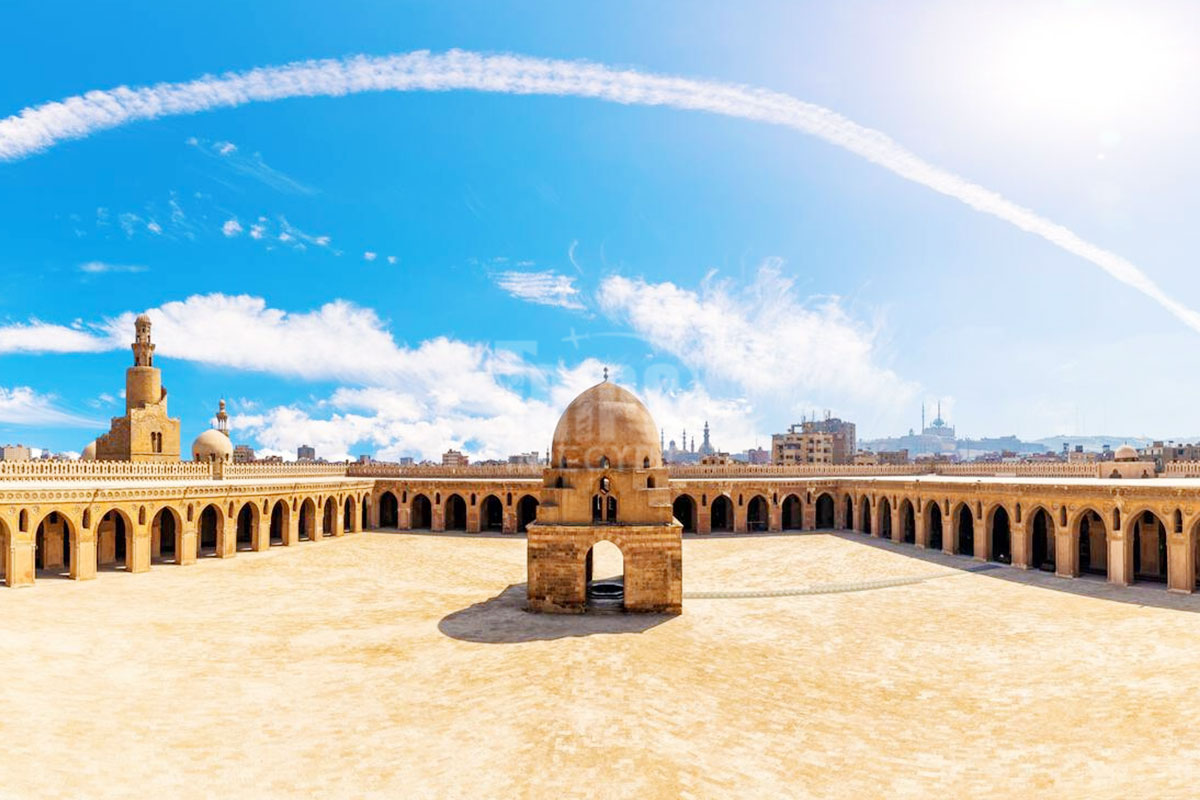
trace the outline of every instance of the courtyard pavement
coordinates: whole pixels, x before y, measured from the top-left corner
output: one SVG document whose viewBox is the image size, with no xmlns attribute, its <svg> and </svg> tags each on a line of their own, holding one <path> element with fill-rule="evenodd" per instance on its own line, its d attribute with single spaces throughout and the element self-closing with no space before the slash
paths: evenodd
<svg viewBox="0 0 1200 800">
<path fill-rule="evenodd" d="M 1173 595 L 1156 585 L 1115 589 L 1096 579 L 1067 580 L 1005 567 L 977 571 L 979 563 L 847 533 L 686 538 L 684 545 L 686 594 L 789 591 L 788 596 L 687 598 L 683 616 L 546 617 L 523 612 L 524 539 L 377 532 L 179 567 L 159 564 L 143 576 L 104 571 L 96 581 L 79 583 L 41 576 L 32 590 L 0 590 L 0 797 L 214 796 L 461 797 L 1032 797 L 1195 797 L 1200 778 L 1200 597 Z"/>
</svg>

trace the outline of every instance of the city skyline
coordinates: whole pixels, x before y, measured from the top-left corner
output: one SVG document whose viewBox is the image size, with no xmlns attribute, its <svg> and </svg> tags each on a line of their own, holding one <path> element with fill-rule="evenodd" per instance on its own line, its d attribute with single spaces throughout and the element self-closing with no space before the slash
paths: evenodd
<svg viewBox="0 0 1200 800">
<path fill-rule="evenodd" d="M 89 92 L 360 53 L 382 59 L 426 49 L 558 59 L 784 93 L 886 134 L 924 160 L 1021 205 L 1139 266 L 1119 279 L 988 209 L 984 215 L 881 160 L 871 163 L 831 139 L 728 116 L 575 97 L 519 97 L 459 91 L 308 97 L 132 123 L 77 139 L 33 146 L 11 119 L 0 134 L 6 292 L 0 299 L 0 439 L 77 452 L 119 413 L 128 321 L 144 310 L 155 320 L 163 366 L 185 442 L 207 427 L 218 398 L 228 399 L 234 438 L 269 456 L 311 443 L 326 456 L 434 457 L 452 447 L 486 459 L 545 447 L 552 412 L 611 367 L 616 378 L 636 388 L 668 432 L 711 421 L 717 446 L 732 453 L 760 445 L 814 408 L 857 422 L 863 440 L 915 428 L 916 408 L 940 400 L 962 434 L 1040 439 L 1074 434 L 1168 439 L 1198 428 L 1191 405 L 1189 308 L 1200 284 L 1189 268 L 1185 191 L 1200 164 L 1189 146 L 1198 112 L 1165 102 L 1196 84 L 1182 32 L 1196 27 L 1196 9 L 1158 4 L 1132 19 L 1117 6 L 1013 4 L 981 26 L 978 5 L 931 5 L 917 12 L 770 5 L 752 20 L 717 6 L 683 18 L 667 4 L 628 26 L 635 7 L 617 4 L 583 25 L 568 11 L 514 10 L 503 23 L 426 4 L 367 19 L 359 6 L 339 15 L 313 4 L 280 16 L 281 35 L 266 43 L 183 10 L 163 9 L 115 27 L 85 8 L 61 27 L 62 44 L 88 60 L 86 75 L 19 41 L 0 60 L 27 78 L 0 88 L 0 117 Z M 1036 92 L 999 41 L 1016 27 L 1131 39 L 1120 58 L 1082 49 L 1080 62 L 1130 67 L 1104 100 L 1079 92 L 1067 113 Z M 1146 374 L 1171 382 L 1172 393 L 1144 392 Z M 1137 284 L 1144 277 L 1168 294 L 1165 304 Z M 962 60 L 974 48 L 988 63 Z"/>
</svg>

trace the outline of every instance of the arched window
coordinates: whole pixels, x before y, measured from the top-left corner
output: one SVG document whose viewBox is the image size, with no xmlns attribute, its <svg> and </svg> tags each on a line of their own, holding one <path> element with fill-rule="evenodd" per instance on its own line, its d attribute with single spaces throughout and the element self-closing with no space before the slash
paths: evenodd
<svg viewBox="0 0 1200 800">
<path fill-rule="evenodd" d="M 1119 509 L 1113 509 L 1112 515 L 1113 529 L 1116 530 L 1121 527 L 1121 515 Z"/>
<path fill-rule="evenodd" d="M 19 530 L 23 532 L 28 530 L 28 510 L 21 510 L 19 517 Z"/>
<path fill-rule="evenodd" d="M 146 509 L 144 505 L 139 508 L 138 521 L 139 525 L 144 525 L 146 521 Z"/>
<path fill-rule="evenodd" d="M 556 478 L 555 483 L 555 488 L 564 488 L 564 480 L 561 475 Z"/>
<path fill-rule="evenodd" d="M 407 490 L 403 490 L 402 493 L 402 501 L 403 503 L 407 504 Z"/>
<path fill-rule="evenodd" d="M 1060 526 L 1065 527 L 1067 524 L 1067 509 L 1065 505 L 1060 507 L 1060 520 L 1059 522 Z"/>
<path fill-rule="evenodd" d="M 508 491 L 506 499 L 506 505 L 511 506 L 512 504 L 512 493 Z"/>
<path fill-rule="evenodd" d="M 643 468 L 645 469 L 649 469 L 650 467 L 650 459 L 646 456 L 643 461 Z"/>
<path fill-rule="evenodd" d="M 598 494 L 593 496 L 592 503 L 592 519 L 593 523 L 598 523 L 602 522 L 603 516 L 602 497 Z"/>
<path fill-rule="evenodd" d="M 607 499 L 607 522 L 612 523 L 617 523 L 617 499 L 613 496 L 609 495 Z"/>
<path fill-rule="evenodd" d="M 474 506 L 476 505 L 476 495 L 477 494 L 473 493 L 470 495 L 471 499 L 471 505 Z"/>
<path fill-rule="evenodd" d="M 606 455 L 602 457 L 600 463 L 600 467 L 604 469 L 608 469 L 610 467 L 610 463 L 609 459 Z"/>
<path fill-rule="evenodd" d="M 646 485 L 648 489 L 652 489 L 656 487 L 655 479 L 652 475 L 647 477 Z"/>
<path fill-rule="evenodd" d="M 189 522 L 193 520 L 193 507 L 190 503 L 187 508 L 187 519 Z"/>
<path fill-rule="evenodd" d="M 1017 503 L 1015 507 L 1015 521 L 1020 524 L 1022 517 L 1021 504 Z"/>
<path fill-rule="evenodd" d="M 1182 533 L 1183 529 L 1183 524 L 1181 510 L 1176 509 L 1174 513 L 1174 533 Z"/>
</svg>

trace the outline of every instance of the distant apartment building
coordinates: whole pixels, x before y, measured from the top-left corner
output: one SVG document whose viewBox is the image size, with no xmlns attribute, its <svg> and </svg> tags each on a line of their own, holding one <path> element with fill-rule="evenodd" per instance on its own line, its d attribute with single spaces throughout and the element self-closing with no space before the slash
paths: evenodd
<svg viewBox="0 0 1200 800">
<path fill-rule="evenodd" d="M 1156 471 L 1162 471 L 1165 464 L 1180 461 L 1192 461 L 1200 459 L 1200 445 L 1170 442 L 1154 441 L 1150 446 L 1138 449 L 1139 460 L 1154 461 Z"/>
<path fill-rule="evenodd" d="M 314 447 L 307 445 L 302 445 L 297 448 L 297 461 L 314 461 L 316 458 L 316 452 Z"/>
<path fill-rule="evenodd" d="M 531 451 L 527 453 L 521 453 L 509 456 L 507 463 L 517 465 L 538 465 L 542 463 L 541 455 L 536 451 Z"/>
<path fill-rule="evenodd" d="M 397 459 L 397 464 L 404 466 L 410 466 L 414 465 L 414 458 L 410 456 L 404 456 Z"/>
<path fill-rule="evenodd" d="M 771 451 L 761 447 L 757 447 L 746 451 L 746 462 L 753 465 L 767 465 L 771 463 Z"/>
<path fill-rule="evenodd" d="M 828 417 L 822 420 L 806 420 L 799 424 L 790 426 L 786 433 L 773 435 L 771 461 L 775 464 L 819 463 L 840 464 L 853 464 L 857 451 L 856 424 L 836 418 Z"/>
<path fill-rule="evenodd" d="M 14 445 L 10 444 L 0 446 L 0 461 L 27 461 L 31 460 L 31 451 L 29 447 L 19 444 Z"/>
<path fill-rule="evenodd" d="M 729 453 L 721 452 L 713 452 L 702 455 L 699 460 L 699 464 L 704 465 L 721 466 L 730 465 L 736 463 Z"/>
<path fill-rule="evenodd" d="M 808 423 L 790 426 L 788 432 L 772 435 L 772 463 L 778 465 L 834 464 L 835 438 L 833 434 L 803 429 Z"/>
<path fill-rule="evenodd" d="M 464 454 L 460 451 L 454 449 L 450 449 L 442 455 L 442 466 L 457 467 L 465 467 L 469 465 L 469 457 Z"/>
<path fill-rule="evenodd" d="M 256 454 L 254 449 L 248 445 L 242 444 L 234 446 L 233 457 L 234 463 L 249 463 L 256 461 Z"/>
</svg>

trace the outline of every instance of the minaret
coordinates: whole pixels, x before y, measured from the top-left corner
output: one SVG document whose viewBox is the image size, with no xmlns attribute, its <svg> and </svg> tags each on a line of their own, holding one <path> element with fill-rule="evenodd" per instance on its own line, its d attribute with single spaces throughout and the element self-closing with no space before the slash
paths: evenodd
<svg viewBox="0 0 1200 800">
<path fill-rule="evenodd" d="M 155 346 L 151 337 L 151 321 L 148 315 L 142 314 L 135 319 L 135 337 L 131 347 L 134 357 L 134 364 L 126 370 L 125 416 L 112 418 L 109 432 L 96 439 L 96 460 L 131 461 L 178 461 L 180 456 L 179 419 L 167 416 L 167 391 L 162 385 L 161 370 L 154 365 Z"/>
<path fill-rule="evenodd" d="M 665 430 L 660 427 L 660 450 L 665 451 L 666 450 L 665 445 Z"/>
<path fill-rule="evenodd" d="M 695 447 L 695 441 L 694 434 L 691 440 L 691 445 L 690 452 L 694 453 L 696 452 Z"/>
<path fill-rule="evenodd" d="M 710 440 L 710 428 L 707 419 L 704 424 L 703 433 L 703 443 L 701 447 L 701 454 L 708 455 L 712 454 L 713 450 Z"/>
<path fill-rule="evenodd" d="M 228 420 L 228 415 L 226 411 L 226 401 L 222 398 L 219 402 L 219 409 L 216 415 L 216 429 L 222 433 L 228 438 L 229 437 Z"/>
</svg>

